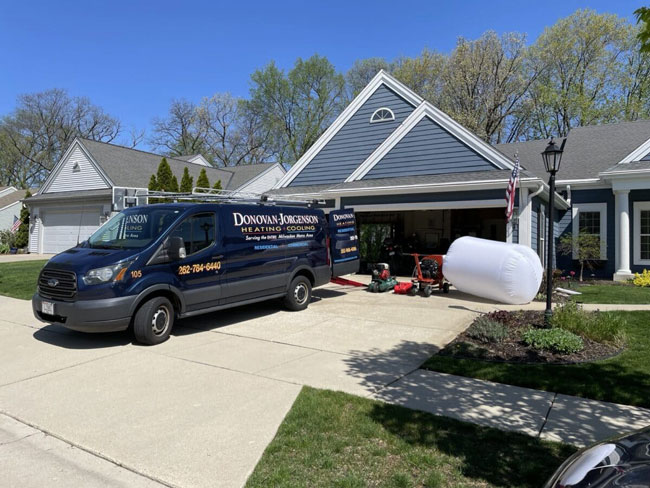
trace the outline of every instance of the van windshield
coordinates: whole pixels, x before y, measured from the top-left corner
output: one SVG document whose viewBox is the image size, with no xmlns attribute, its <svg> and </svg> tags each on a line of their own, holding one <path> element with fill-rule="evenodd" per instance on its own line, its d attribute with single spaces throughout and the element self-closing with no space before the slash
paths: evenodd
<svg viewBox="0 0 650 488">
<path fill-rule="evenodd" d="M 175 222 L 180 212 L 179 209 L 137 207 L 132 209 L 124 210 L 113 217 L 95 232 L 88 240 L 89 248 L 106 249 L 137 249 L 146 247 Z"/>
</svg>

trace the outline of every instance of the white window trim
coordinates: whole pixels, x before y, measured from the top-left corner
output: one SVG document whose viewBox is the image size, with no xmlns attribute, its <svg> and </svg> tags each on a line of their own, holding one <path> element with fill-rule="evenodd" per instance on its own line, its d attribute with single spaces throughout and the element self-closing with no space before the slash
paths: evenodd
<svg viewBox="0 0 650 488">
<path fill-rule="evenodd" d="M 579 212 L 600 212 L 600 237 L 601 245 L 600 260 L 607 260 L 607 203 L 581 203 L 579 204 L 574 204 L 572 210 L 572 233 L 574 242 L 572 259 L 577 259 L 577 248 L 576 244 L 579 231 Z"/>
<path fill-rule="evenodd" d="M 642 210 L 650 210 L 650 201 L 638 201 L 633 203 L 633 229 L 634 265 L 650 265 L 650 260 L 642 260 L 640 254 L 640 236 L 641 238 L 640 229 L 640 218 Z"/>
<path fill-rule="evenodd" d="M 383 122 L 394 121 L 395 117 L 394 113 L 390 108 L 386 107 L 381 107 L 376 110 L 373 113 L 370 118 L 370 123 L 379 123 Z M 378 120 L 374 120 L 375 115 L 381 111 L 386 111 L 390 113 L 390 118 L 385 118 Z"/>
</svg>

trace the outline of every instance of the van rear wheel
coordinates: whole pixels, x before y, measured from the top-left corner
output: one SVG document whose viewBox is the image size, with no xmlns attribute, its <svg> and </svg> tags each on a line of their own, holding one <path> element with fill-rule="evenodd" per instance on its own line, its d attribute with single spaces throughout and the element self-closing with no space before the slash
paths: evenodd
<svg viewBox="0 0 650 488">
<path fill-rule="evenodd" d="M 292 281 L 289 287 L 289 290 L 284 299 L 284 304 L 287 309 L 294 311 L 298 311 L 306 309 L 311 299 L 312 288 L 309 279 L 304 276 L 297 276 Z"/>
<path fill-rule="evenodd" d="M 138 310 L 134 318 L 133 330 L 136 340 L 142 344 L 153 345 L 161 343 L 168 339 L 174 322 L 174 308 L 170 301 L 164 297 L 155 297 L 145 302 Z"/>
</svg>

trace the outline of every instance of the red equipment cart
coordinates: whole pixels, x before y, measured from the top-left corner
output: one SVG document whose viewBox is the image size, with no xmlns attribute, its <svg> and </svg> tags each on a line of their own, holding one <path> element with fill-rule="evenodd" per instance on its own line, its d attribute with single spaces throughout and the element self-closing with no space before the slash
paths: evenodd
<svg viewBox="0 0 650 488">
<path fill-rule="evenodd" d="M 421 255 L 417 253 L 410 254 L 415 258 L 415 267 L 413 272 L 413 276 L 411 281 L 413 286 L 409 291 L 410 295 L 415 295 L 419 289 L 426 298 L 431 295 L 435 286 L 444 293 L 449 293 L 449 282 L 446 281 L 443 274 L 443 255 Z"/>
</svg>

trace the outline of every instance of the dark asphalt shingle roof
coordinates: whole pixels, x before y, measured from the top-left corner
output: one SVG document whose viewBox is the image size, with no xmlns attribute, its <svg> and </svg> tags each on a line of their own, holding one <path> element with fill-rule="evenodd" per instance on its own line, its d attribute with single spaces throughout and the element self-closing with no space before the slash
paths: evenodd
<svg viewBox="0 0 650 488">
<path fill-rule="evenodd" d="M 345 183 L 318 185 L 289 187 L 272 190 L 268 194 L 287 195 L 309 193 L 317 193 L 328 190 L 336 190 L 374 188 L 388 186 L 400 186 L 424 184 L 449 183 L 462 183 L 474 181 L 484 181 L 497 180 L 506 181 L 510 178 L 511 170 L 490 170 L 486 171 L 479 171 L 460 173 L 450 173 L 434 175 L 410 176 L 370 179 L 366 179 Z M 536 178 L 531 174 L 522 170 L 520 178 Z"/>
<path fill-rule="evenodd" d="M 640 120 L 632 122 L 625 122 L 573 128 L 568 135 L 560 168 L 557 178 L 561 180 L 593 178 L 597 178 L 599 173 L 610 169 L 650 138 L 650 120 Z M 548 140 L 535 140 L 533 141 L 494 145 L 497 149 L 512 159 L 515 152 L 519 153 L 520 165 L 544 180 L 547 176 L 541 155 L 547 144 Z"/>
<path fill-rule="evenodd" d="M 25 200 L 27 203 L 44 202 L 60 200 L 68 200 L 72 199 L 77 200 L 82 200 L 95 197 L 106 197 L 110 200 L 112 196 L 112 189 L 98 189 L 96 190 L 74 190 L 62 192 L 47 193 L 35 195 Z"/>
<path fill-rule="evenodd" d="M 156 173 L 162 157 L 156 154 L 107 143 L 98 142 L 80 138 L 81 142 L 115 185 L 125 187 L 138 187 L 147 188 L 151 175 Z M 224 189 L 230 189 L 230 181 L 234 172 L 191 163 L 176 158 L 166 157 L 174 174 L 180 183 L 185 166 L 196 182 L 202 168 L 205 168 L 211 186 L 219 179 Z"/>
</svg>

